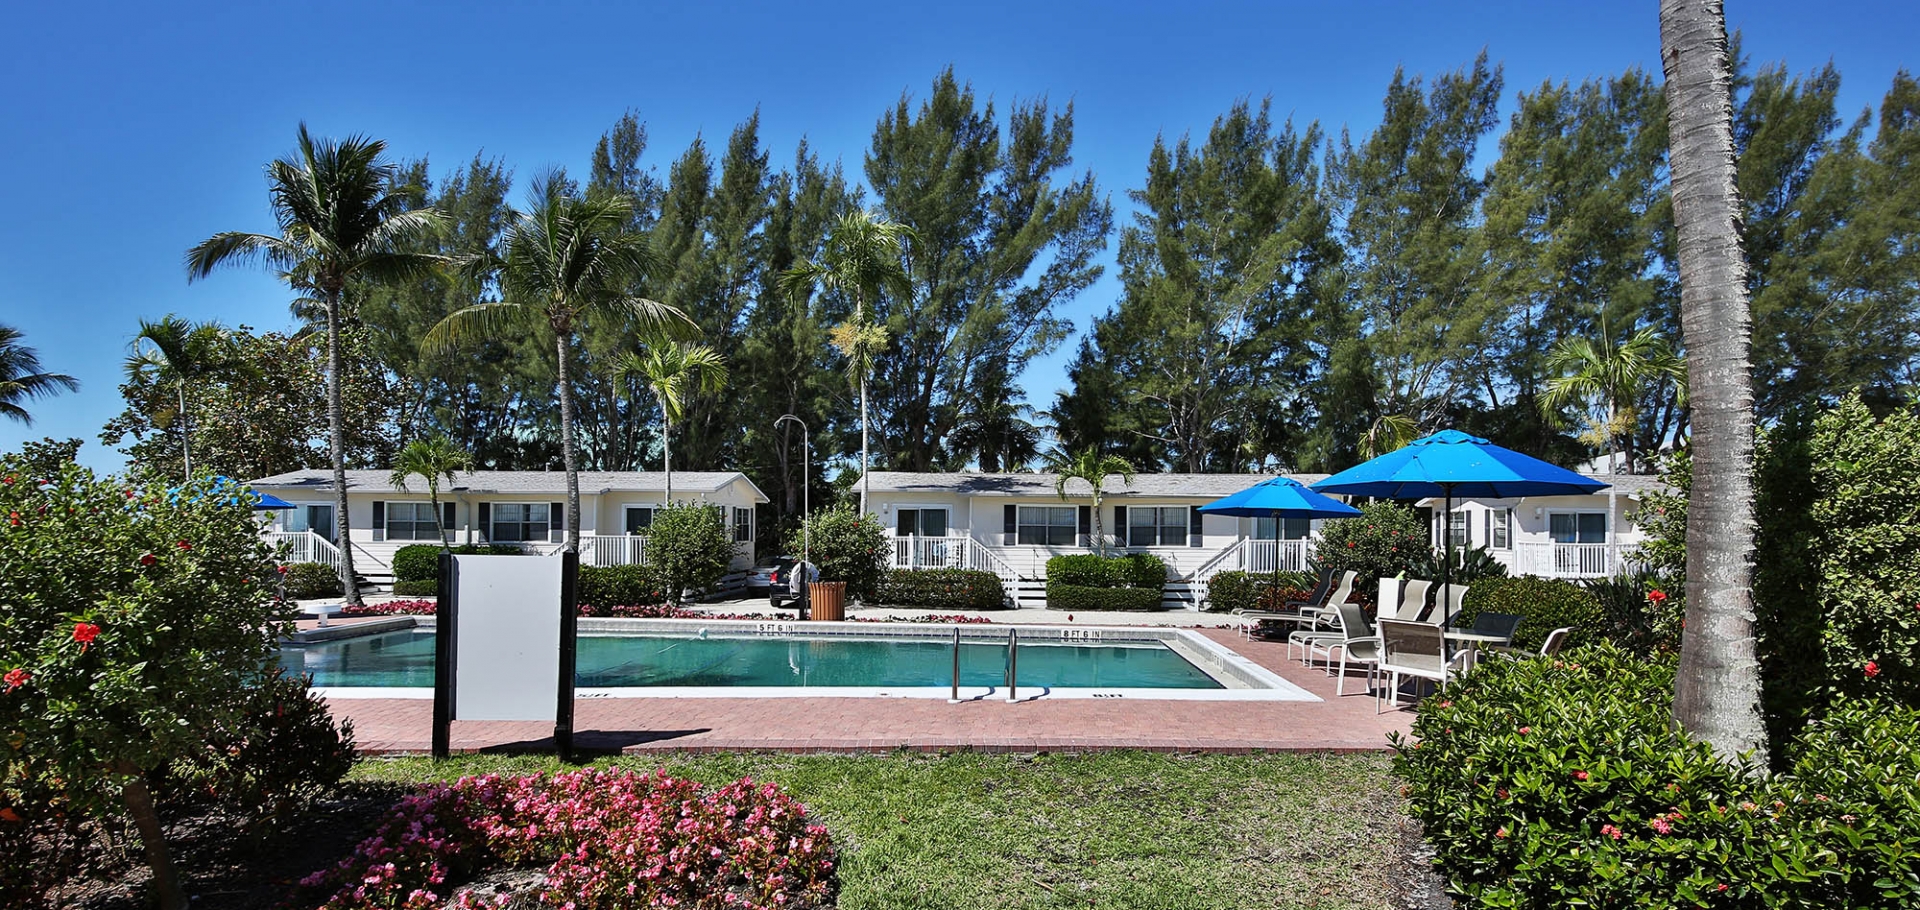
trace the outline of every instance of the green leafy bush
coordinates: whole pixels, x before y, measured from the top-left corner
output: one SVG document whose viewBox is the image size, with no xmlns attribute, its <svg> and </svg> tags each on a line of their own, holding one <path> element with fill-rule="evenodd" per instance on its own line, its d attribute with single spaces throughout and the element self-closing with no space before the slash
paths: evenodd
<svg viewBox="0 0 1920 910">
<path fill-rule="evenodd" d="M 396 582 L 436 581 L 438 573 L 438 561 L 443 547 L 429 544 L 414 544 L 401 547 L 395 552 L 390 565 Z"/>
<path fill-rule="evenodd" d="M 1392 502 L 1373 502 L 1361 506 L 1362 516 L 1332 520 L 1324 524 L 1310 564 L 1314 572 L 1333 571 L 1339 573 L 1350 570 L 1358 574 L 1352 599 L 1369 606 L 1375 594 L 1373 580 L 1379 578 L 1418 577 L 1432 560 L 1428 529 L 1412 509 Z"/>
<path fill-rule="evenodd" d="M 806 533 L 810 536 L 812 558 L 818 568 L 820 582 L 846 582 L 848 596 L 866 602 L 874 602 L 891 557 L 889 537 L 875 516 L 857 514 L 851 505 L 844 504 L 815 513 L 806 520 Z"/>
<path fill-rule="evenodd" d="M 923 570 L 890 570 L 883 577 L 876 599 L 878 603 L 891 606 L 949 610 L 977 611 L 1002 609 L 1008 605 L 1004 583 L 993 572 L 952 568 Z"/>
<path fill-rule="evenodd" d="M 1669 594 L 1658 576 L 1644 569 L 1638 572 L 1611 577 L 1585 580 L 1581 583 L 1594 597 L 1599 609 L 1598 635 L 1639 656 L 1678 654 L 1682 616 L 1679 600 Z"/>
<path fill-rule="evenodd" d="M 1484 580 L 1473 584 L 1463 599 L 1458 625 L 1470 625 L 1482 611 L 1523 616 L 1514 636 L 1514 645 L 1519 648 L 1538 649 L 1553 629 L 1570 626 L 1573 642 L 1588 642 L 1602 638 L 1605 628 L 1599 602 L 1591 592 L 1570 581 L 1522 576 Z"/>
<path fill-rule="evenodd" d="M 351 721 L 334 722 L 324 702 L 312 694 L 308 681 L 276 669 L 244 694 L 243 719 L 236 725 L 204 730 L 204 748 L 172 763 L 155 776 L 156 797 L 172 811 L 213 805 L 248 824 L 285 818 L 337 785 L 354 763 L 354 746 Z"/>
<path fill-rule="evenodd" d="M 1252 573 L 1230 570 L 1216 573 L 1207 582 L 1208 593 L 1205 610 L 1209 612 L 1232 612 L 1236 610 L 1254 610 L 1279 611 L 1287 602 L 1304 600 L 1318 582 L 1310 572 L 1283 572 L 1278 574 L 1278 582 L 1274 573 Z"/>
<path fill-rule="evenodd" d="M 1050 558 L 1046 565 L 1047 605 L 1052 610 L 1157 610 L 1162 608 L 1167 572 L 1165 561 L 1151 554 L 1134 553 L 1115 557 L 1106 557 L 1090 554 L 1061 555 Z"/>
<path fill-rule="evenodd" d="M 421 597 L 438 596 L 438 580 L 429 579 L 417 581 L 397 581 L 393 584 L 391 593 L 396 596 L 411 597 Z"/>
<path fill-rule="evenodd" d="M 1447 577 L 1453 582 L 1470 584 L 1485 579 L 1509 577 L 1507 566 L 1498 560 L 1487 546 L 1454 549 L 1450 576 L 1442 575 L 1447 561 L 1444 550 L 1431 550 L 1422 564 L 1408 577 L 1438 580 Z"/>
<path fill-rule="evenodd" d="M 705 593 L 715 587 L 726 574 L 735 555 L 735 543 L 719 508 L 697 503 L 673 503 L 656 511 L 647 538 L 647 559 L 650 566 L 658 569 L 664 579 L 668 595 L 675 604 L 682 603 L 686 592 Z"/>
<path fill-rule="evenodd" d="M 1054 610 L 1072 612 L 1105 611 L 1145 612 L 1164 610 L 1164 592 L 1146 588 L 1126 588 L 1088 587 L 1059 584 L 1049 581 L 1047 588 L 1047 608 Z"/>
<path fill-rule="evenodd" d="M 1637 659 L 1609 643 L 1567 651 L 1563 658 L 1487 662 L 1422 705 L 1411 738 L 1393 736 L 1396 770 L 1405 781 L 1409 805 L 1437 849 L 1436 864 L 1465 905 L 1520 908 L 1599 907 L 1911 907 L 1920 896 L 1915 857 L 1920 838 L 1914 781 L 1920 770 L 1913 743 L 1920 734 L 1920 713 L 1881 705 L 1851 705 L 1797 744 L 1796 776 L 1768 778 L 1747 763 L 1726 760 L 1671 725 L 1673 664 Z"/>
<path fill-rule="evenodd" d="M 343 596 L 344 589 L 338 576 L 338 569 L 318 563 L 293 563 L 287 565 L 284 580 L 286 598 L 297 600 Z"/>
<path fill-rule="evenodd" d="M 668 603 L 666 576 L 658 567 L 650 565 L 619 565 L 602 567 L 580 567 L 576 588 L 576 604 L 608 610 L 617 606 L 648 606 Z"/>
<path fill-rule="evenodd" d="M 287 626 L 284 605 L 270 595 L 277 569 L 246 498 L 206 477 L 178 485 L 133 486 L 70 463 L 54 475 L 24 473 L 16 458 L 0 457 L 0 626 L 0 806 L 57 799 L 60 811 L 77 816 L 153 819 L 156 813 L 146 775 L 203 748 L 207 730 L 243 728 L 247 690 L 258 682 Z M 163 838 L 146 842 L 148 854 L 166 849 Z"/>
</svg>

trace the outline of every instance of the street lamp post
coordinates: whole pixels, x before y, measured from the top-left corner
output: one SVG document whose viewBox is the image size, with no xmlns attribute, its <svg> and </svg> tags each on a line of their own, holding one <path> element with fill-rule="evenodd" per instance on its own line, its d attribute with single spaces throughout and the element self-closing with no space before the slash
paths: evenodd
<svg viewBox="0 0 1920 910">
<path fill-rule="evenodd" d="M 805 521 L 810 514 L 810 432 L 805 422 L 793 414 L 786 414 L 775 420 L 776 427 L 787 421 L 792 421 L 801 426 L 803 433 L 803 520 L 802 524 L 803 536 L 803 556 L 802 561 L 810 565 L 810 532 Z"/>
</svg>

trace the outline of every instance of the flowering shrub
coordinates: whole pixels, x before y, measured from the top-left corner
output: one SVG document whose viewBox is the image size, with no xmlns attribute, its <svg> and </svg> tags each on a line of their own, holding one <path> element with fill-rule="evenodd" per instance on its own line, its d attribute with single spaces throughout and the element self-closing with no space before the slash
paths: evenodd
<svg viewBox="0 0 1920 910">
<path fill-rule="evenodd" d="M 910 618 L 895 619 L 855 617 L 846 620 L 853 622 L 951 624 L 963 625 L 970 624 L 989 624 L 993 622 L 990 618 L 963 614 L 954 614 L 950 615 L 928 615 Z"/>
<path fill-rule="evenodd" d="M 1768 778 L 1746 763 L 1726 760 L 1671 727 L 1673 672 L 1671 664 L 1643 661 L 1605 643 L 1568 652 L 1562 658 L 1488 662 L 1422 705 L 1411 739 L 1394 736 L 1396 770 L 1406 781 L 1409 804 L 1437 848 L 1436 863 L 1463 904 L 1503 907 L 1910 907 L 1920 900 L 1920 790 L 1919 713 L 1869 704 L 1848 705 L 1787 750 L 1798 756 L 1794 774 Z"/>
<path fill-rule="evenodd" d="M 886 533 L 875 516 L 857 514 L 849 504 L 812 514 L 805 522 L 805 533 L 810 536 L 811 552 L 822 582 L 843 582 L 847 584 L 847 595 L 865 602 L 874 599 L 890 559 L 890 544 Z"/>
<path fill-rule="evenodd" d="M 436 615 L 436 600 L 420 600 L 395 600 L 377 604 L 347 605 L 341 609 L 342 615 L 349 616 L 429 615 Z"/>
<path fill-rule="evenodd" d="M 350 857 L 301 881 L 302 896 L 317 900 L 321 909 L 438 907 L 474 872 L 493 864 L 546 866 L 534 897 L 547 905 L 582 910 L 665 907 L 712 908 L 810 908 L 830 906 L 838 893 L 837 855 L 828 831 L 808 819 L 805 807 L 774 786 L 746 779 L 715 789 L 661 774 L 590 768 L 567 773 L 512 778 L 486 775 L 428 789 L 402 801 Z M 524 896 L 461 893 L 454 906 L 503 907 Z"/>
<path fill-rule="evenodd" d="M 150 823 L 156 817 L 146 774 L 203 747 L 209 731 L 244 724 L 247 689 L 259 681 L 284 626 L 285 609 L 267 593 L 278 574 L 249 505 L 235 490 L 202 478 L 180 487 L 132 487 L 70 463 L 52 476 L 23 473 L 17 458 L 0 459 L 0 632 L 0 807 L 54 802 L 63 813 L 96 817 L 121 813 Z M 155 824 L 144 825 L 149 855 L 166 847 Z M 177 882 L 160 881 L 162 891 L 176 889 Z"/>
<path fill-rule="evenodd" d="M 1373 502 L 1361 506 L 1362 516 L 1331 520 L 1324 524 L 1311 562 L 1314 572 L 1354 570 L 1357 575 L 1352 600 L 1370 606 L 1377 591 L 1375 579 L 1399 577 L 1402 573 L 1416 578 L 1431 560 L 1430 532 L 1411 508 L 1390 502 Z"/>
</svg>

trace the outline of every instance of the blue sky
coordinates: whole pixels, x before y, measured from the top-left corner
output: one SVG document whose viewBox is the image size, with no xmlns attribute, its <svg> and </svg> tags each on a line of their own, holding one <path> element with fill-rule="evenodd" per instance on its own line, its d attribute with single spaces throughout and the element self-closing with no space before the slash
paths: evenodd
<svg viewBox="0 0 1920 910">
<path fill-rule="evenodd" d="M 715 144 L 757 107 L 774 161 L 788 161 L 801 137 L 856 176 L 876 119 L 905 92 L 920 94 L 947 64 L 984 96 L 1076 103 L 1076 166 L 1091 169 L 1123 213 L 1156 134 L 1200 133 L 1238 98 L 1271 96 L 1277 114 L 1363 133 L 1378 121 L 1381 94 L 1395 67 L 1432 74 L 1466 64 L 1483 48 L 1506 69 L 1508 110 L 1515 90 L 1642 67 L 1658 73 L 1656 3 L 1647 2 L 1027 3 L 640 4 L 351 3 L 217 7 L 187 3 L 36 3 L 10 9 L 0 45 L 0 321 L 21 328 L 48 368 L 79 377 L 83 391 L 33 404 L 34 427 L 0 421 L 0 451 L 44 435 L 85 438 L 82 460 L 97 468 L 117 469 L 122 457 L 97 443 L 100 426 L 122 408 L 115 386 L 135 320 L 172 313 L 267 329 L 287 326 L 286 291 L 263 273 L 227 272 L 189 287 L 180 260 L 186 248 L 220 229 L 269 230 L 262 164 L 289 151 L 300 120 L 321 134 L 365 133 L 385 139 L 398 156 L 431 156 L 438 174 L 482 151 L 527 176 L 550 164 L 583 171 L 595 140 L 628 108 L 639 111 L 652 135 L 646 162 L 663 171 L 697 133 Z M 1754 62 L 1783 61 L 1798 73 L 1833 60 L 1843 74 L 1843 114 L 1877 104 L 1897 68 L 1913 68 L 1920 7 L 1907 3 L 1817 4 L 1729 0 L 1728 16 Z M 1027 372 L 1028 396 L 1043 406 L 1062 385 L 1068 345 Z M 1064 311 L 1082 327 L 1119 295 L 1108 277 Z"/>
</svg>

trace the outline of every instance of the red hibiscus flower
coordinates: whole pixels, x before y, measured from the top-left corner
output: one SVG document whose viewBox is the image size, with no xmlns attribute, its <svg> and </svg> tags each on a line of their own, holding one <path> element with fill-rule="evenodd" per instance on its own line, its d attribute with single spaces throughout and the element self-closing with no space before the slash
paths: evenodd
<svg viewBox="0 0 1920 910">
<path fill-rule="evenodd" d="M 190 542 L 182 540 L 176 543 L 177 548 L 183 551 L 188 551 L 193 548 Z"/>
<path fill-rule="evenodd" d="M 1863 668 L 1864 675 L 1869 679 L 1877 677 L 1881 671 L 1876 661 L 1867 661 Z"/>
<path fill-rule="evenodd" d="M 157 557 L 150 552 L 141 554 L 138 561 L 143 566 L 153 566 L 157 561 Z"/>
<path fill-rule="evenodd" d="M 288 573 L 288 566 L 284 565 L 277 565 L 276 569 L 279 574 L 284 575 Z"/>
<path fill-rule="evenodd" d="M 19 526 L 20 522 L 20 517 L 18 511 L 11 511 L 9 514 L 9 522 L 11 526 Z"/>
<path fill-rule="evenodd" d="M 1589 780 L 1590 776 L 1589 772 L 1582 770 L 1578 770 L 1573 773 L 1574 780 L 1584 782 Z"/>
<path fill-rule="evenodd" d="M 101 630 L 98 625 L 85 622 L 80 622 L 75 625 L 72 634 L 74 640 L 83 644 L 89 644 L 96 639 Z"/>
<path fill-rule="evenodd" d="M 1659 590 L 1653 590 L 1647 596 L 1649 601 L 1655 605 L 1659 605 L 1668 599 L 1668 595 L 1663 591 Z"/>
<path fill-rule="evenodd" d="M 32 673 L 22 668 L 15 668 L 6 673 L 4 677 L 8 693 L 32 680 Z"/>
</svg>

